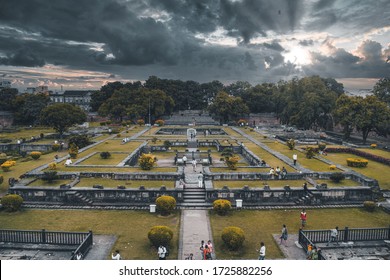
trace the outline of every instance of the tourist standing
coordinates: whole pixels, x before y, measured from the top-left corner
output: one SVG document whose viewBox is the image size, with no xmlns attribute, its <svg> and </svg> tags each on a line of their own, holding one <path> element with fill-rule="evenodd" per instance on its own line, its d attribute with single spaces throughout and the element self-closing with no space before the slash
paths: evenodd
<svg viewBox="0 0 390 280">
<path fill-rule="evenodd" d="M 186 165 L 187 159 L 186 155 L 184 155 L 182 159 L 183 160 L 183 164 Z"/>
<path fill-rule="evenodd" d="M 214 258 L 213 253 L 213 245 L 211 241 L 212 240 L 208 240 L 207 245 L 209 249 L 210 253 L 210 259 L 213 259 Z"/>
<path fill-rule="evenodd" d="M 286 248 L 287 246 L 288 232 L 287 228 L 285 224 L 283 224 L 281 235 L 280 240 L 280 244 L 284 243 L 282 242 L 284 241 Z"/>
<path fill-rule="evenodd" d="M 198 187 L 201 188 L 203 187 L 203 176 L 201 171 L 200 174 L 198 177 Z"/>
<path fill-rule="evenodd" d="M 79 250 L 76 255 L 76 260 L 82 260 L 83 256 Z"/>
<path fill-rule="evenodd" d="M 259 260 L 264 260 L 265 258 L 266 248 L 264 242 L 261 242 L 260 246 L 259 255 Z"/>
<path fill-rule="evenodd" d="M 204 253 L 205 243 L 203 239 L 201 242 L 200 249 L 201 255 L 201 259 L 204 259 Z"/>
<path fill-rule="evenodd" d="M 294 167 L 296 165 L 297 161 L 297 155 L 295 152 L 293 155 L 293 159 Z"/>
<path fill-rule="evenodd" d="M 166 247 L 165 247 L 162 245 L 160 245 L 157 252 L 159 259 L 160 260 L 166 260 L 166 255 L 167 251 Z"/>
<path fill-rule="evenodd" d="M 269 172 L 270 176 L 270 179 L 274 179 L 275 177 L 275 171 L 273 167 L 272 166 Z"/>
<path fill-rule="evenodd" d="M 203 255 L 203 259 L 206 260 L 211 260 L 211 255 L 210 250 L 207 244 L 204 246 Z"/>
<path fill-rule="evenodd" d="M 285 179 L 287 174 L 287 171 L 285 167 L 283 165 L 282 170 L 282 179 Z"/>
<path fill-rule="evenodd" d="M 305 227 L 307 220 L 307 214 L 305 210 L 304 208 L 300 214 L 301 225 L 301 229 L 303 229 Z"/>
<path fill-rule="evenodd" d="M 337 226 L 333 229 L 331 229 L 330 239 L 329 240 L 327 244 L 328 247 L 331 242 L 336 242 L 337 246 L 338 244 L 338 226 Z"/>
</svg>

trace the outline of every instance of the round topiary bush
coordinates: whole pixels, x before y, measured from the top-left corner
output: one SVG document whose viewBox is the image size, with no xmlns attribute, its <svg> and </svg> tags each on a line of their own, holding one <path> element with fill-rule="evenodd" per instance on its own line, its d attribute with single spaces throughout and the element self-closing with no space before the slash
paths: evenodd
<svg viewBox="0 0 390 280">
<path fill-rule="evenodd" d="M 226 246 L 231 250 L 235 251 L 242 247 L 243 243 L 245 240 L 245 236 L 244 232 L 241 228 L 237 227 L 229 226 L 231 227 L 225 227 L 222 232 L 221 237 Z"/>
<path fill-rule="evenodd" d="M 218 199 L 213 202 L 213 210 L 217 212 L 220 215 L 226 215 L 231 209 L 231 202 L 228 200 L 222 199 Z"/>
<path fill-rule="evenodd" d="M 158 247 L 161 245 L 165 246 L 165 247 L 169 246 L 170 243 L 173 237 L 173 232 L 169 227 L 165 226 L 153 226 L 148 233 L 148 238 L 152 245 L 156 247 Z"/>
<path fill-rule="evenodd" d="M 156 200 L 157 211 L 161 213 L 161 215 L 168 215 L 172 213 L 176 206 L 176 200 L 175 198 L 171 196 L 164 195 L 159 197 Z"/>
<path fill-rule="evenodd" d="M 102 152 L 100 153 L 100 157 L 103 159 L 107 159 L 111 157 L 111 156 L 110 152 L 106 151 L 108 152 Z"/>
<path fill-rule="evenodd" d="M 345 175 L 344 174 L 340 172 L 335 172 L 337 173 L 332 173 L 330 176 L 330 178 L 333 182 L 338 183 L 345 179 Z"/>
<path fill-rule="evenodd" d="M 23 202 L 23 198 L 19 195 L 15 194 L 8 194 L 3 197 L 2 196 L 1 203 L 3 207 L 4 207 L 6 211 L 13 212 L 18 211 L 20 208 Z"/>
<path fill-rule="evenodd" d="M 8 160 L 6 161 L 2 164 L 1 163 L 1 167 L 4 172 L 8 172 L 12 166 L 15 166 L 16 162 L 17 161 Z"/>
<path fill-rule="evenodd" d="M 36 160 L 40 158 L 42 154 L 41 152 L 37 151 L 32 151 L 30 154 L 30 155 L 32 158 L 32 159 Z"/>
<path fill-rule="evenodd" d="M 366 167 L 368 164 L 368 160 L 359 158 L 347 158 L 347 165 L 351 167 L 357 167 L 361 168 L 362 167 Z"/>
<path fill-rule="evenodd" d="M 148 153 L 149 154 L 142 153 L 138 160 L 139 166 L 144 170 L 151 170 L 156 164 L 156 159 L 152 154 Z"/>
<path fill-rule="evenodd" d="M 56 152 L 57 151 L 60 149 L 60 144 L 53 144 L 52 146 L 52 150 Z"/>
<path fill-rule="evenodd" d="M 376 206 L 375 202 L 373 201 L 364 201 L 364 209 L 370 212 L 373 212 L 375 210 Z"/>
</svg>

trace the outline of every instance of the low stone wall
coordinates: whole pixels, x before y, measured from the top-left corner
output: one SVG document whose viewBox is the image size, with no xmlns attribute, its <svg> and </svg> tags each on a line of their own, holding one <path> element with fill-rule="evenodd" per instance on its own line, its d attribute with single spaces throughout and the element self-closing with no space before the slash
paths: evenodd
<svg viewBox="0 0 390 280">
<path fill-rule="evenodd" d="M 176 190 L 170 190 L 158 188 L 145 190 L 139 189 L 90 189 L 72 188 L 68 189 L 50 188 L 38 188 L 14 187 L 9 189 L 9 192 L 15 194 L 21 195 L 26 203 L 62 205 L 72 205 L 76 206 L 83 205 L 106 206 L 113 205 L 117 206 L 121 205 L 126 206 L 145 206 L 155 203 L 157 197 L 164 195 L 174 196 L 177 202 L 181 202 L 183 199 L 182 191 Z"/>
<path fill-rule="evenodd" d="M 52 144 L 0 144 L 0 152 L 14 151 L 29 152 L 33 151 L 48 152 L 52 150 Z"/>
<path fill-rule="evenodd" d="M 206 190 L 206 197 L 208 202 L 212 202 L 216 199 L 226 199 L 231 201 L 235 205 L 237 199 L 243 200 L 243 206 L 268 205 L 298 205 L 298 200 L 307 195 L 304 190 L 290 189 L 289 190 L 283 189 L 265 189 L 245 187 L 241 189 L 234 189 L 224 188 L 220 190 Z M 367 200 L 372 200 L 374 196 L 372 189 L 368 187 L 361 187 L 357 188 L 335 188 L 324 190 L 314 190 L 310 191 L 311 197 L 312 197 L 308 202 L 309 205 L 341 204 L 360 203 Z"/>
</svg>

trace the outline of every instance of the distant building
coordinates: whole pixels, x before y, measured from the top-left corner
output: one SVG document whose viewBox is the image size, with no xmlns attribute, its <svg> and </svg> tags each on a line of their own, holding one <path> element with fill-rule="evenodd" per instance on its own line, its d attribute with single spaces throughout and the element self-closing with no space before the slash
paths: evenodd
<svg viewBox="0 0 390 280">
<path fill-rule="evenodd" d="M 4 88 L 11 88 L 11 81 L 5 80 L 1 81 L 0 82 L 0 90 Z"/>
<path fill-rule="evenodd" d="M 51 102 L 56 103 L 65 103 L 72 104 L 76 105 L 80 107 L 84 110 L 88 112 L 91 108 L 90 104 L 91 98 L 91 96 L 94 91 L 73 90 L 69 90 L 67 91 L 51 93 L 50 98 Z"/>
</svg>

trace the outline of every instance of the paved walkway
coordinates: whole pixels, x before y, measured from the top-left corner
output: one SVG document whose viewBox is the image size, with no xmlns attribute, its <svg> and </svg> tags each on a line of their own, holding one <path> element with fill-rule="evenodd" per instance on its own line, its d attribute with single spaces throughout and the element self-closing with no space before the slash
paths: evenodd
<svg viewBox="0 0 390 280">
<path fill-rule="evenodd" d="M 212 240 L 211 236 L 211 232 L 209 223 L 208 210 L 182 210 L 181 221 L 180 238 L 178 259 L 182 260 L 188 257 L 192 253 L 194 257 L 193 259 L 197 260 L 201 260 L 200 244 L 203 239 L 206 243 L 208 240 Z"/>
</svg>

